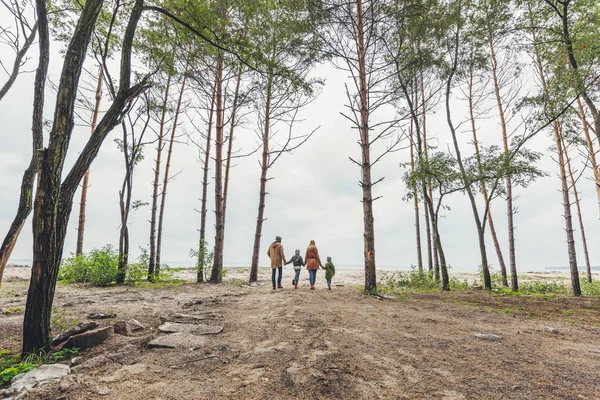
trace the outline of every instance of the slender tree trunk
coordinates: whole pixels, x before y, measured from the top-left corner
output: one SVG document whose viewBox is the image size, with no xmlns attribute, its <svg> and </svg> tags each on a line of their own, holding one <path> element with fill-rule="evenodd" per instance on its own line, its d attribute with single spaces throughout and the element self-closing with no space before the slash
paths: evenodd
<svg viewBox="0 0 600 400">
<path fill-rule="evenodd" d="M 270 122 L 271 114 L 272 84 L 273 75 L 271 71 L 269 71 L 267 86 L 265 109 L 265 116 L 262 148 L 261 169 L 258 212 L 253 249 L 250 278 L 249 282 L 256 282 L 258 279 L 258 268 L 260 248 L 262 233 L 262 228 L 264 220 L 264 212 L 267 194 L 266 189 L 268 170 L 270 166 L 269 153 Z"/>
<path fill-rule="evenodd" d="M 445 256 L 439 232 L 438 220 L 439 206 L 442 200 L 440 196 L 439 202 L 437 206 L 436 211 L 434 211 L 431 201 L 426 201 L 426 204 L 429 209 L 429 212 L 432 217 L 432 225 L 434 241 L 436 242 L 437 246 L 437 252 L 439 256 L 439 260 L 440 264 L 439 269 L 440 270 L 436 276 L 436 282 L 440 281 L 439 273 L 441 272 L 442 290 L 449 291 L 450 289 L 449 282 L 449 278 Z M 428 197 L 427 193 L 424 195 Z"/>
<path fill-rule="evenodd" d="M 168 148 L 162 188 L 160 208 L 158 222 L 158 228 L 156 244 L 156 266 L 155 275 L 158 276 L 160 271 L 161 262 L 161 256 L 162 236 L 165 206 L 166 202 L 167 188 L 169 180 L 169 176 L 172 154 L 176 131 L 178 124 L 178 119 L 180 112 L 187 77 L 189 62 L 188 62 L 185 69 L 178 100 L 177 102 L 171 134 Z"/>
<path fill-rule="evenodd" d="M 362 0 L 356 0 L 357 20 L 357 49 L 359 72 L 358 80 L 359 84 L 360 108 L 360 124 L 359 128 L 360 136 L 362 178 L 360 184 L 363 193 L 362 204 L 363 202 L 364 242 L 365 278 L 365 291 L 370 292 L 376 289 L 377 282 L 376 277 L 375 247 L 374 224 L 371 170 L 369 128 L 369 109 L 364 37 L 363 14 L 363 7 Z"/>
<path fill-rule="evenodd" d="M 571 205 L 567 180 L 563 147 L 561 140 L 561 133 L 557 120 L 552 123 L 557 150 L 560 175 L 561 185 L 561 190 L 563 198 L 563 205 L 567 243 L 572 289 L 574 296 L 580 296 L 581 293 L 577 263 L 575 244 L 572 221 Z M 532 37 L 534 45 L 535 59 L 537 71 L 539 76 L 543 91 L 546 95 L 548 92 L 548 87 L 541 57 L 538 50 L 536 34 L 535 29 L 532 29 Z M 528 3 L 530 18 L 532 14 L 530 0 Z"/>
<path fill-rule="evenodd" d="M 32 153 L 29 165 L 24 172 L 21 185 L 19 202 L 16 215 L 0 248 L 0 287 L 2 283 L 4 271 L 19 235 L 32 209 L 34 194 L 34 182 L 40 168 L 43 154 L 43 117 L 45 84 L 49 62 L 49 37 L 45 3 L 41 0 L 36 0 L 38 19 L 35 30 L 39 31 L 38 47 L 39 51 L 39 60 L 35 75 L 33 103 L 32 124 Z"/>
<path fill-rule="evenodd" d="M 511 276 L 511 287 L 514 292 L 518 291 L 518 279 L 516 265 L 514 226 L 514 213 L 512 187 L 512 179 L 510 175 L 506 175 L 506 198 L 508 225 L 509 259 Z M 505 115 L 504 106 L 500 91 L 500 86 L 497 74 L 497 60 L 493 40 L 492 30 L 488 30 L 488 40 L 491 54 L 490 59 L 494 89 L 500 121 L 503 144 L 505 154 L 509 155 L 509 148 L 507 126 Z"/>
<path fill-rule="evenodd" d="M 155 162 L 152 201 L 150 227 L 150 250 L 149 259 L 148 280 L 153 281 L 156 277 L 159 266 L 156 265 L 156 228 L 158 204 L 158 190 L 160 179 L 160 173 L 162 153 L 163 148 L 164 130 L 165 126 L 169 92 L 171 81 L 171 75 L 169 72 L 165 91 L 165 95 L 163 100 L 158 140 L 157 145 L 157 156 Z"/>
<path fill-rule="evenodd" d="M 575 203 L 577 211 L 578 219 L 581 235 L 586 266 L 586 274 L 588 282 L 592 282 L 592 278 L 591 267 L 587 243 L 585 229 L 583 221 L 580 201 L 579 194 L 577 190 L 576 181 L 572 170 L 570 158 L 568 154 L 568 149 L 564 139 L 564 137 L 561 133 L 561 140 L 565 155 L 566 161 L 567 170 L 571 184 L 573 192 Z"/>
<path fill-rule="evenodd" d="M 487 253 L 485 241 L 484 228 L 479 213 L 473 191 L 464 166 L 457 138 L 457 133 L 451 118 L 450 101 L 452 80 L 457 70 L 458 56 L 460 41 L 460 25 L 456 30 L 454 46 L 455 45 L 452 69 L 447 79 L 445 97 L 445 107 L 447 123 L 451 133 L 457 162 L 459 167 L 463 183 L 470 202 L 478 234 L 484 284 L 486 289 L 491 290 L 491 278 L 487 258 Z"/>
<path fill-rule="evenodd" d="M 482 180 L 481 187 L 485 205 L 488 208 L 487 213 L 488 222 L 492 238 L 498 259 L 502 278 L 502 285 L 508 287 L 507 273 L 503 255 L 500 246 L 497 236 L 492 216 L 491 209 L 489 206 L 490 201 L 485 183 Z M 473 83 L 474 73 L 473 69 L 470 69 L 469 82 L 469 111 L 473 140 L 479 173 L 481 176 L 483 173 L 480 153 L 474 114 L 473 93 Z"/>
<path fill-rule="evenodd" d="M 241 81 L 242 72 L 242 68 L 240 65 L 238 72 L 236 86 L 233 101 L 233 106 L 231 116 L 231 123 L 229 135 L 228 140 L 228 145 L 225 172 L 223 195 L 223 225 L 225 226 L 226 215 L 228 195 L 229 180 L 230 178 L 231 161 L 233 148 L 234 131 L 236 122 L 236 116 L 238 107 L 239 93 Z M 223 252 L 223 249 L 220 251 Z"/>
<path fill-rule="evenodd" d="M 60 260 L 64 243 L 64 236 L 56 216 L 66 209 L 70 212 L 71 204 L 60 203 L 61 189 L 61 178 L 66 151 L 73 127 L 73 116 L 77 89 L 88 45 L 98 16 L 103 4 L 102 0 L 90 0 L 85 4 L 66 52 L 58 90 L 53 123 L 48 148 L 43 151 L 40 174 L 34 207 L 33 230 L 33 264 L 23 325 L 22 353 L 27 354 L 47 349 L 50 342 L 50 319 Z M 37 17 L 39 26 L 40 52 L 46 60 L 48 45 L 46 3 L 42 0 L 36 0 Z"/>
<path fill-rule="evenodd" d="M 423 263 L 422 254 L 421 237 L 420 226 L 419 203 L 417 189 L 415 186 L 413 189 L 413 199 L 415 214 L 415 232 L 416 236 L 417 258 L 417 264 L 419 273 L 423 273 Z M 410 130 L 410 138 L 411 142 L 410 149 L 411 166 L 411 170 L 414 174 L 415 167 L 414 144 L 414 137 L 413 124 L 411 119 Z"/>
<path fill-rule="evenodd" d="M 600 170 L 598 165 L 595 151 L 593 141 L 590 134 L 588 124 L 586 118 L 585 111 L 581 102 L 579 96 L 577 99 L 580 118 L 582 123 L 583 129 L 585 136 L 588 149 L 589 158 L 591 163 L 592 168 L 594 177 L 594 182 L 598 200 L 598 206 L 600 211 Z"/>
<path fill-rule="evenodd" d="M 428 262 L 428 272 L 435 270 L 436 283 L 440 281 L 440 272 L 439 259 L 436 240 L 432 240 L 432 233 L 430 227 L 430 217 L 429 209 L 424 203 L 425 213 L 426 230 L 427 240 Z M 423 72 L 421 68 L 420 73 L 420 80 L 422 116 L 423 149 L 423 153 L 427 161 L 428 159 L 427 136 L 427 123 L 426 102 L 424 84 Z M 429 196 L 429 200 L 432 204 L 432 207 L 435 207 L 431 182 L 429 179 L 426 183 Z M 426 201 L 425 196 L 422 201 Z M 418 129 L 416 134 L 419 134 Z"/>
<path fill-rule="evenodd" d="M 88 169 L 85 173 L 81 187 L 82 187 L 78 223 L 78 232 L 76 248 L 76 254 L 81 255 L 83 251 L 84 233 L 85 229 L 86 213 L 87 191 L 89 184 L 89 180 L 90 170 Z M 96 128 L 102 94 L 103 69 L 100 65 L 95 96 L 95 102 L 91 124 L 91 135 Z"/>
<path fill-rule="evenodd" d="M 209 119 L 207 132 L 205 153 L 203 169 L 202 194 L 201 205 L 201 219 L 200 236 L 198 258 L 198 263 L 197 282 L 203 282 L 204 280 L 205 259 L 206 247 L 206 224 L 207 202 L 208 174 L 210 158 L 210 150 L 212 135 L 212 129 L 215 103 L 216 79 L 213 88 L 211 98 L 211 106 L 209 114 Z"/>
<path fill-rule="evenodd" d="M 217 64 L 216 103 L 216 117 L 215 160 L 215 238 L 213 266 L 211 274 L 211 283 L 219 283 L 222 281 L 223 255 L 218 249 L 223 249 L 224 232 L 223 219 L 223 154 L 223 145 L 224 137 L 223 133 L 224 127 L 222 90 L 223 72 L 223 54 L 219 53 Z"/>
<path fill-rule="evenodd" d="M 580 73 L 577 60 L 574 52 L 573 45 L 569 29 L 569 12 L 568 8 L 571 1 L 560 1 L 558 6 L 562 6 L 563 12 L 559 14 L 562 24 L 562 31 L 563 39 L 567 53 L 569 63 L 574 74 L 578 91 L 583 98 L 591 113 L 593 118 L 595 128 L 595 132 L 598 139 L 600 142 L 600 113 L 588 93 Z M 558 13 L 558 8 L 556 10 Z"/>
</svg>

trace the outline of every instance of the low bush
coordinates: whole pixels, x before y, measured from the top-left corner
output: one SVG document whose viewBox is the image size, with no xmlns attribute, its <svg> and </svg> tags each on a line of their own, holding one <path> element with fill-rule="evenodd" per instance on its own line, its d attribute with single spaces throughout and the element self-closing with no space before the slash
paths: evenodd
<svg viewBox="0 0 600 400">
<path fill-rule="evenodd" d="M 23 359 L 18 354 L 12 355 L 5 350 L 0 350 L 0 386 L 7 385 L 16 375 L 28 372 L 43 364 L 50 364 L 58 362 L 66 358 L 73 357 L 79 353 L 79 349 L 75 348 L 73 349 L 64 349 L 58 352 L 47 353 L 43 353 L 40 355 L 30 355 Z"/>
</svg>

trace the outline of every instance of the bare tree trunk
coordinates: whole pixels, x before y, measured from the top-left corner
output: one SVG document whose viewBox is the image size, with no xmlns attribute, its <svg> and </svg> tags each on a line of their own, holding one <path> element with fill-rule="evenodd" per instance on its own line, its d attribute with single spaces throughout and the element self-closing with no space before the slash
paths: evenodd
<svg viewBox="0 0 600 400">
<path fill-rule="evenodd" d="M 376 277 L 375 247 L 374 226 L 373 205 L 371 171 L 370 149 L 369 128 L 369 114 L 368 91 L 366 77 L 366 68 L 363 17 L 363 7 L 362 0 L 356 0 L 357 18 L 357 50 L 359 70 L 359 74 L 358 78 L 359 84 L 360 106 L 360 124 L 359 129 L 360 135 L 362 179 L 360 184 L 363 193 L 362 204 L 363 202 L 364 242 L 365 278 L 365 291 L 370 292 L 376 289 L 377 282 Z"/>
<path fill-rule="evenodd" d="M 186 66 L 176 107 L 173 124 L 170 137 L 164 174 L 158 223 L 158 229 L 156 243 L 156 266 L 155 275 L 158 276 L 160 272 L 161 260 L 162 232 L 163 229 L 164 213 L 166 201 L 167 188 L 169 180 L 169 174 L 171 162 L 173 146 L 180 112 L 183 95 L 185 90 L 185 86 L 187 77 L 189 61 Z"/>
<path fill-rule="evenodd" d="M 213 266 L 211 274 L 211 283 L 220 283 L 222 280 L 223 257 L 222 250 L 219 254 L 218 250 L 223 248 L 224 231 L 223 220 L 223 155 L 222 157 L 224 135 L 223 134 L 224 127 L 223 116 L 223 102 L 222 97 L 223 91 L 222 87 L 223 75 L 223 54 L 219 53 L 217 64 L 216 97 L 216 122 L 215 155 L 215 220 L 216 222 Z"/>
<path fill-rule="evenodd" d="M 507 274 L 506 267 L 503 256 L 497 236 L 492 216 L 491 209 L 489 206 L 490 201 L 485 183 L 482 181 L 481 186 L 484 202 L 487 208 L 487 215 L 490 231 L 498 259 L 502 278 L 502 285 L 508 288 Z M 471 127 L 473 138 L 473 143 L 475 150 L 479 173 L 483 174 L 478 140 L 474 114 L 473 93 L 473 78 L 474 76 L 473 71 L 471 68 L 469 78 L 469 108 Z"/>
<path fill-rule="evenodd" d="M 201 219 L 200 236 L 198 258 L 198 263 L 197 282 L 204 282 L 204 276 L 206 244 L 205 240 L 206 236 L 206 224 L 207 202 L 208 174 L 210 158 L 210 150 L 212 135 L 212 130 L 215 102 L 216 79 L 213 88 L 211 98 L 211 109 L 210 107 L 205 153 L 203 169 L 202 194 L 201 205 Z"/>
<path fill-rule="evenodd" d="M 428 271 L 430 272 L 434 271 L 436 282 L 439 282 L 440 278 L 440 270 L 439 259 L 436 240 L 432 240 L 432 234 L 430 227 L 431 218 L 428 207 L 425 204 L 426 200 L 424 196 L 423 200 L 424 202 L 427 241 L 428 261 Z M 428 159 L 427 136 L 427 120 L 426 105 L 423 72 L 421 69 L 420 74 L 420 79 L 422 115 L 423 151 L 426 160 Z M 429 196 L 428 197 L 433 209 L 435 207 L 433 193 L 430 180 L 424 183 L 426 184 Z M 418 129 L 416 134 L 419 135 Z"/>
<path fill-rule="evenodd" d="M 413 189 L 413 199 L 415 214 L 415 232 L 416 236 L 417 258 L 417 265 L 419 273 L 423 273 L 423 262 L 421 240 L 420 224 L 419 203 L 418 194 L 416 186 Z M 413 121 L 411 118 L 410 127 L 410 148 L 411 170 L 414 174 L 415 167 L 415 163 L 414 148 L 415 147 L 414 136 Z M 431 253 L 428 254 L 431 256 Z M 431 261 L 430 266 L 431 268 Z"/>
<path fill-rule="evenodd" d="M 25 171 L 22 179 L 19 202 L 16 215 L 0 248 L 0 287 L 1 285 L 4 271 L 19 235 L 32 209 L 34 182 L 41 166 L 43 151 L 43 115 L 45 95 L 45 84 L 49 62 L 49 36 L 45 2 L 41 0 L 36 0 L 37 15 L 38 21 L 36 25 L 39 32 L 38 46 L 39 50 L 39 60 L 35 75 L 32 120 L 32 154 L 29 166 Z"/>
<path fill-rule="evenodd" d="M 564 135 L 561 135 L 561 140 L 565 154 L 567 170 L 568 172 L 575 201 L 578 216 L 578 220 L 580 229 L 583 247 L 584 255 L 586 266 L 586 273 L 588 282 L 592 282 L 592 278 L 591 267 L 587 243 L 585 229 L 582 216 L 582 212 L 580 202 L 579 194 L 577 190 L 576 181 L 572 170 L 570 158 L 568 154 L 568 149 L 564 139 Z"/>
<path fill-rule="evenodd" d="M 89 180 L 90 170 L 87 170 L 83 178 L 79 212 L 78 227 L 78 232 L 76 248 L 76 254 L 81 255 L 83 251 L 84 233 L 85 229 L 86 211 L 87 191 L 89 184 Z M 95 96 L 95 102 L 91 124 L 91 135 L 96 128 L 102 94 L 103 69 L 100 65 Z"/>
<path fill-rule="evenodd" d="M 597 195 L 598 201 L 598 206 L 600 211 L 600 169 L 599 169 L 593 143 L 589 130 L 588 124 L 586 118 L 585 111 L 581 102 L 579 96 L 577 99 L 579 111 L 580 116 L 587 144 L 589 157 L 593 171 L 595 187 Z"/>
<path fill-rule="evenodd" d="M 516 264 L 514 228 L 514 213 L 512 187 L 512 179 L 510 175 L 506 175 L 506 198 L 508 225 L 509 259 L 511 276 L 511 287 L 514 292 L 518 291 L 518 280 Z M 491 34 L 491 27 L 488 31 L 488 39 L 491 55 L 490 59 L 494 89 L 500 121 L 504 150 L 505 154 L 509 155 L 509 148 L 507 126 L 505 115 L 504 106 L 500 91 L 500 87 L 497 75 L 497 62 L 492 33 Z M 506 279 L 506 269 L 504 266 L 504 271 L 503 280 Z"/>
<path fill-rule="evenodd" d="M 157 269 L 161 267 L 156 265 L 156 229 L 158 202 L 158 190 L 160 179 L 160 173 L 162 152 L 163 148 L 164 130 L 166 118 L 168 99 L 171 81 L 171 75 L 169 72 L 165 91 L 165 95 L 163 100 L 159 134 L 157 145 L 157 156 L 155 161 L 153 187 L 152 202 L 150 226 L 150 248 L 148 272 L 148 280 L 153 281 L 157 274 Z"/>
<path fill-rule="evenodd" d="M 266 191 L 267 176 L 269 167 L 269 140 L 270 134 L 271 112 L 272 86 L 272 72 L 270 71 L 268 79 L 267 88 L 265 108 L 265 113 L 264 130 L 262 139 L 263 141 L 262 146 L 263 148 L 261 162 L 261 170 L 258 211 L 253 250 L 250 277 L 250 282 L 256 282 L 258 279 L 258 268 L 260 248 L 262 233 L 262 228 L 264 220 L 264 212 L 267 192 Z"/>
<path fill-rule="evenodd" d="M 233 106 L 231 116 L 231 123 L 228 141 L 227 158 L 226 160 L 225 173 L 223 195 L 223 225 L 225 226 L 226 213 L 227 205 L 229 181 L 231 165 L 231 161 L 233 148 L 234 131 L 236 122 L 236 117 L 238 106 L 240 83 L 241 85 L 242 67 L 241 65 L 239 68 L 236 85 L 233 101 Z M 223 252 L 223 249 L 220 250 Z"/>
<path fill-rule="evenodd" d="M 581 292 L 579 278 L 579 274 L 577 264 L 575 243 L 573 231 L 571 205 L 567 180 L 563 147 L 561 140 L 561 133 L 558 123 L 555 119 L 552 124 L 553 128 L 554 136 L 557 148 L 562 194 L 563 198 L 563 205 L 565 224 L 565 228 L 567 239 L 567 245 L 571 278 L 572 290 L 574 296 L 580 296 Z M 541 57 L 537 45 L 536 31 L 532 28 L 532 37 L 534 45 L 535 59 L 537 71 L 539 76 L 543 91 L 546 95 L 548 92 L 548 87 Z M 530 0 L 528 3 L 529 13 L 531 18 L 532 13 Z"/>
</svg>

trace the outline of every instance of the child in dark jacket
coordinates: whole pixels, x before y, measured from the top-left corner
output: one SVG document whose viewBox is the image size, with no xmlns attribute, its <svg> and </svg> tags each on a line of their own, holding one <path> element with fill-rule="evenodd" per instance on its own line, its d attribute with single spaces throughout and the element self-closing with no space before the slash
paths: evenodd
<svg viewBox="0 0 600 400">
<path fill-rule="evenodd" d="M 295 276 L 292 282 L 295 287 L 295 289 L 298 289 L 299 279 L 300 275 L 301 267 L 305 265 L 305 263 L 303 259 L 300 254 L 300 250 L 298 249 L 297 249 L 294 256 L 288 261 L 286 265 L 292 263 L 294 268 L 295 274 Z"/>
<path fill-rule="evenodd" d="M 331 290 L 331 283 L 332 279 L 335 274 L 335 267 L 332 261 L 331 256 L 330 258 L 328 255 L 326 264 L 322 268 L 326 270 L 325 276 L 329 290 Z"/>
</svg>

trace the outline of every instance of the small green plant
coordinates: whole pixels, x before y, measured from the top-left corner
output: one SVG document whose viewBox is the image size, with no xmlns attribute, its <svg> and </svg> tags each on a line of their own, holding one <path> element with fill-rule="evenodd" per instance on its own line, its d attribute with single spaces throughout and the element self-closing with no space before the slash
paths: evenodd
<svg viewBox="0 0 600 400">
<path fill-rule="evenodd" d="M 198 273 L 201 269 L 202 274 L 207 277 L 208 271 L 213 263 L 214 257 L 214 251 L 209 251 L 208 248 L 207 243 L 204 239 L 201 241 L 200 250 L 190 249 L 189 253 L 189 257 L 196 260 L 196 270 Z"/>
<path fill-rule="evenodd" d="M 240 287 L 247 286 L 248 284 L 248 282 L 244 280 L 236 279 L 230 279 L 232 280 L 228 280 L 226 283 L 236 286 Z"/>
<path fill-rule="evenodd" d="M 583 297 L 584 296 L 600 296 L 600 281 L 596 280 L 589 283 L 586 279 L 582 279 L 580 284 Z"/>
<path fill-rule="evenodd" d="M 432 273 L 429 273 L 417 270 L 416 266 L 411 266 L 412 271 L 408 273 L 402 272 L 385 272 L 380 275 L 378 286 L 383 292 L 392 292 L 403 289 L 424 290 L 435 290 L 439 289 L 439 285 L 435 280 Z"/>
<path fill-rule="evenodd" d="M 23 311 L 23 308 L 21 307 L 9 307 L 1 311 L 1 313 L 6 314 L 11 314 Z"/>
<path fill-rule="evenodd" d="M 32 354 L 23 359 L 18 354 L 12 355 L 7 350 L 0 350 L 0 386 L 8 384 L 16 375 L 28 372 L 42 364 L 55 363 L 64 359 L 72 357 L 79 353 L 79 348 L 74 348 L 72 349 L 64 349 L 58 352 L 48 353 L 41 352 L 43 353 L 36 355 Z"/>
<path fill-rule="evenodd" d="M 563 314 L 565 315 L 563 316 L 571 316 L 573 315 L 573 311 L 569 309 L 570 310 L 565 310 Z"/>
</svg>

